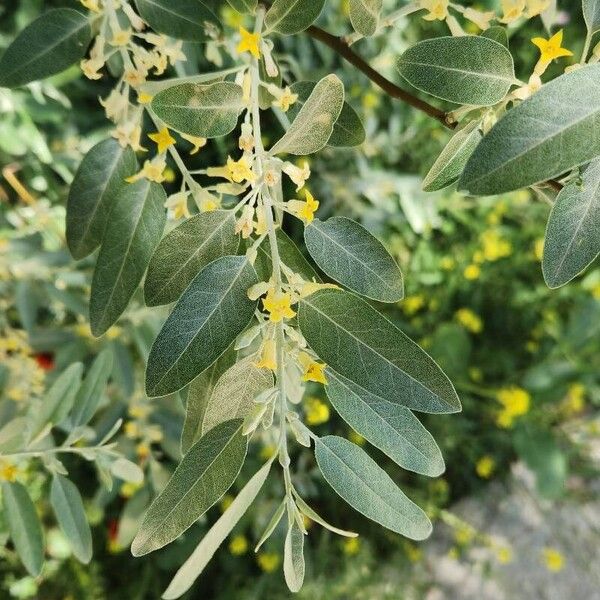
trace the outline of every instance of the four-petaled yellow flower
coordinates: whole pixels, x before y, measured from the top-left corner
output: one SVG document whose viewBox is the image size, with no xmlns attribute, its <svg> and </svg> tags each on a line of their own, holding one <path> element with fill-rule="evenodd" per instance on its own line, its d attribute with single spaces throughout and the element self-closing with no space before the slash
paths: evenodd
<svg viewBox="0 0 600 600">
<path fill-rule="evenodd" d="M 265 368 L 270 370 L 275 371 L 277 367 L 276 354 L 276 345 L 274 339 L 267 339 L 264 343 L 262 349 L 260 360 L 255 364 L 259 368 Z"/>
<path fill-rule="evenodd" d="M 547 40 L 537 36 L 530 41 L 539 48 L 541 55 L 539 61 L 546 66 L 553 60 L 562 57 L 572 56 L 573 52 L 561 47 L 563 38 L 563 30 L 560 30 Z"/>
<path fill-rule="evenodd" d="M 276 99 L 272 103 L 273 106 L 280 108 L 283 112 L 287 112 L 291 106 L 296 102 L 298 98 L 297 94 L 292 93 L 290 87 L 286 87 L 276 95 Z"/>
<path fill-rule="evenodd" d="M 227 169 L 230 180 L 236 183 L 240 183 L 245 180 L 252 183 L 256 178 L 245 157 L 240 158 L 238 161 L 234 161 L 231 157 L 228 157 L 227 162 Z"/>
<path fill-rule="evenodd" d="M 160 154 L 164 153 L 170 147 L 175 144 L 176 140 L 170 134 L 168 128 L 164 127 L 156 132 L 148 135 L 149 138 L 157 144 L 158 150 Z"/>
<path fill-rule="evenodd" d="M 244 28 L 240 26 L 239 31 L 241 38 L 237 48 L 238 53 L 248 52 L 257 59 L 260 58 L 260 50 L 259 46 L 260 42 L 260 33 L 251 33 Z"/>
<path fill-rule="evenodd" d="M 197 154 L 201 148 L 207 144 L 207 139 L 203 137 L 194 136 L 185 134 L 180 134 L 185 140 L 189 142 L 193 145 L 193 149 L 188 153 L 191 155 Z"/>
<path fill-rule="evenodd" d="M 295 311 L 291 308 L 292 299 L 290 293 L 276 292 L 271 288 L 263 300 L 263 308 L 270 313 L 270 322 L 281 322 L 284 318 L 288 319 L 292 318 L 296 315 Z"/>
<path fill-rule="evenodd" d="M 152 101 L 153 97 L 153 96 L 145 92 L 142 91 L 138 93 L 138 99 L 137 97 L 138 103 L 145 105 L 148 104 Z"/>
<path fill-rule="evenodd" d="M 314 219 L 314 214 L 319 206 L 319 202 L 315 200 L 311 193 L 306 188 L 305 193 L 305 202 L 300 205 L 297 215 L 304 220 L 307 224 L 312 222 Z"/>
</svg>

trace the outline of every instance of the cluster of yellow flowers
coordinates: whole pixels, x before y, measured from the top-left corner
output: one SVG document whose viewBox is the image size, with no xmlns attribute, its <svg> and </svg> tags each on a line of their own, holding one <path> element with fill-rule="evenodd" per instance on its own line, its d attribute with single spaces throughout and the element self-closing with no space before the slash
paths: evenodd
<svg viewBox="0 0 600 600">
<path fill-rule="evenodd" d="M 480 457 L 476 463 L 475 468 L 477 475 L 483 479 L 489 479 L 493 473 L 495 469 L 496 465 L 495 460 L 489 455 L 485 455 Z"/>
<path fill-rule="evenodd" d="M 480 333 L 483 329 L 483 322 L 480 317 L 469 308 L 460 308 L 455 314 L 457 321 L 464 327 L 471 332 L 476 334 Z"/>
<path fill-rule="evenodd" d="M 497 392 L 497 400 L 503 406 L 498 414 L 496 420 L 498 426 L 504 428 L 511 428 L 516 418 L 525 414 L 529 411 L 531 398 L 528 392 L 520 387 L 514 386 L 502 389 Z"/>
<path fill-rule="evenodd" d="M 136 442 L 135 450 L 138 457 L 142 463 L 147 460 L 150 455 L 152 443 L 160 442 L 163 438 L 163 434 L 161 428 L 155 425 L 150 424 L 149 419 L 151 412 L 151 405 L 147 402 L 136 401 L 131 404 L 128 410 L 128 414 L 130 418 L 124 425 L 124 432 L 126 437 Z"/>
</svg>

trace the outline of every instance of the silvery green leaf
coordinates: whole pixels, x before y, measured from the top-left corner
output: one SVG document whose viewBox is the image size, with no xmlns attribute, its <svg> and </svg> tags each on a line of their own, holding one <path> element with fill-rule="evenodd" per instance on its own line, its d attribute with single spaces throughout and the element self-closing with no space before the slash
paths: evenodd
<svg viewBox="0 0 600 600">
<path fill-rule="evenodd" d="M 227 0 L 230 6 L 238 12 L 243 14 L 246 13 L 254 13 L 257 5 L 257 0 Z"/>
<path fill-rule="evenodd" d="M 76 395 L 71 413 L 71 424 L 75 427 L 87 424 L 94 415 L 100 402 L 108 380 L 111 374 L 113 366 L 113 353 L 107 348 L 97 356 L 85 377 Z"/>
<path fill-rule="evenodd" d="M 25 487 L 21 483 L 1 481 L 2 501 L 6 521 L 11 538 L 17 552 L 27 570 L 32 576 L 37 577 L 42 570 L 44 550 L 43 533 L 36 509 Z"/>
<path fill-rule="evenodd" d="M 159 92 L 164 90 L 184 83 L 195 84 L 205 84 L 217 81 L 222 81 L 227 75 L 236 74 L 240 68 L 236 66 L 225 69 L 198 74 L 151 81 L 147 81 L 140 86 L 140 90 L 154 97 Z"/>
<path fill-rule="evenodd" d="M 175 540 L 183 533 L 225 494 L 236 478 L 243 464 L 246 453 L 247 441 L 241 434 L 242 420 L 230 420 L 219 425 L 200 438 L 183 458 L 164 489 L 151 505 L 132 544 L 132 555 L 141 556 L 160 548 Z"/>
<path fill-rule="evenodd" d="M 110 471 L 112 475 L 124 481 L 138 485 L 142 483 L 144 478 L 144 474 L 142 470 L 138 465 L 123 457 L 119 457 L 110 464 Z"/>
<path fill-rule="evenodd" d="M 117 532 L 116 544 L 123 548 L 129 546 L 134 538 L 145 513 L 150 503 L 150 494 L 148 489 L 145 487 L 138 490 L 132 497 L 128 499 L 120 515 Z"/>
<path fill-rule="evenodd" d="M 204 30 L 207 23 L 213 27 L 219 26 L 219 20 L 214 11 L 214 3 L 209 0 L 135 0 L 136 6 L 141 17 L 156 31 L 178 39 L 193 41 L 203 41 L 207 39 Z"/>
<path fill-rule="evenodd" d="M 250 346 L 254 340 L 258 337 L 262 329 L 261 325 L 256 325 L 251 327 L 241 334 L 238 337 L 235 342 L 234 347 L 235 350 L 239 350 L 244 349 Z"/>
<path fill-rule="evenodd" d="M 455 133 L 438 157 L 423 180 L 422 189 L 427 192 L 433 192 L 444 188 L 452 184 L 459 179 L 470 156 L 481 139 L 481 134 L 478 127 L 479 121 L 472 121 L 466 126 Z"/>
<path fill-rule="evenodd" d="M 146 179 L 142 179 L 126 186 L 114 201 L 102 242 L 92 281 L 90 305 L 90 325 L 93 334 L 98 337 L 105 333 L 119 318 L 125 310 L 143 277 L 152 255 L 161 238 L 166 220 L 166 213 L 164 206 L 166 195 L 161 185 Z"/>
<path fill-rule="evenodd" d="M 255 270 L 244 256 L 226 256 L 215 260 L 200 272 L 184 292 L 154 342 L 148 360 L 146 372 L 146 391 L 150 397 L 163 396 L 181 389 L 212 364 L 230 345 L 239 333 L 245 329 L 253 316 L 257 303 L 249 300 L 247 290 L 258 281 Z"/>
<path fill-rule="evenodd" d="M 492 105 L 502 100 L 515 80 L 513 59 L 508 49 L 496 41 L 480 36 L 466 36 L 452 37 L 448 36 L 429 39 L 418 43 L 407 50 L 398 60 L 397 65 L 400 75 L 416 88 L 433 96 L 455 103 L 482 106 Z"/>
<path fill-rule="evenodd" d="M 376 32 L 378 25 L 383 3 L 383 0 L 350 0 L 349 5 L 349 10 L 350 20 L 355 31 L 366 37 L 371 36 Z"/>
<path fill-rule="evenodd" d="M 272 516 L 263 533 L 256 546 L 254 551 L 257 552 L 264 543 L 272 534 L 275 529 L 281 520 L 283 516 L 285 511 L 286 503 L 285 498 L 280 504 Z"/>
<path fill-rule="evenodd" d="M 328 368 L 326 372 L 328 381 L 326 388 L 327 395 L 334 408 L 351 427 L 368 441 L 381 450 L 399 465 L 406 469 L 433 477 L 439 476 L 444 470 L 444 461 L 439 448 L 433 438 L 411 411 L 404 407 L 384 400 Z"/>
<path fill-rule="evenodd" d="M 509 47 L 509 42 L 506 28 L 502 26 L 493 26 L 481 32 L 481 36 L 491 39 L 501 44 L 507 48 Z"/>
<path fill-rule="evenodd" d="M 249 480 L 230 505 L 211 528 L 191 555 L 180 568 L 164 593 L 162 599 L 169 600 L 178 598 L 186 592 L 200 575 L 216 551 L 250 507 L 258 495 L 268 476 L 273 461 L 270 460 Z"/>
<path fill-rule="evenodd" d="M 189 386 L 186 404 L 186 412 L 181 440 L 181 451 L 184 455 L 193 444 L 201 437 L 204 415 L 214 387 L 221 376 L 236 361 L 236 352 L 230 348 L 207 369 L 195 378 Z"/>
<path fill-rule="evenodd" d="M 393 531 L 414 540 L 422 540 L 430 535 L 432 527 L 427 515 L 401 491 L 383 469 L 359 447 L 345 439 L 335 436 L 327 436 L 316 440 L 315 444 L 317 464 L 325 479 L 332 487 L 348 504 L 368 518 Z"/>
<path fill-rule="evenodd" d="M 330 74 L 319 81 L 282 138 L 271 148 L 270 154 L 287 153 L 297 155 L 306 155 L 316 152 L 324 147 L 332 134 L 334 125 L 340 114 L 344 100 L 344 87 L 340 79 L 336 75 Z"/>
<path fill-rule="evenodd" d="M 582 6 L 584 19 L 590 36 L 600 30 L 600 0 L 582 0 Z"/>
<path fill-rule="evenodd" d="M 231 211 L 218 210 L 198 214 L 178 225 L 161 240 L 151 259 L 144 285 L 144 295 L 147 306 L 167 304 L 177 300 L 188 285 L 207 264 L 224 255 L 235 255 L 238 250 L 240 238 L 235 233 L 235 213 Z"/>
<path fill-rule="evenodd" d="M 26 444 L 26 440 L 28 421 L 26 417 L 16 417 L 3 425 L 0 429 L 0 453 L 5 454 L 9 454 L 24 446 Z"/>
<path fill-rule="evenodd" d="M 584 170 L 580 182 L 574 181 L 569 183 L 559 192 L 549 218 L 546 232 L 542 265 L 544 278 L 549 288 L 557 288 L 571 280 L 593 262 L 600 252 L 600 159 L 596 159 Z"/>
<path fill-rule="evenodd" d="M 352 538 L 359 537 L 357 533 L 340 529 L 330 524 L 321 517 L 299 496 L 295 490 L 293 490 L 295 501 L 300 511 L 307 517 L 332 532 L 344 537 Z"/>
<path fill-rule="evenodd" d="M 61 529 L 69 541 L 74 554 L 80 562 L 87 564 L 91 559 L 93 550 L 91 530 L 86 517 L 82 498 L 75 484 L 65 477 L 58 475 L 54 475 L 51 486 L 50 501 Z"/>
<path fill-rule="evenodd" d="M 344 101 L 338 118 L 333 127 L 332 133 L 327 143 L 329 146 L 338 147 L 348 147 L 357 146 L 363 143 L 366 135 L 363 124 L 356 112 L 348 102 Z M 297 94 L 298 98 L 286 113 L 289 119 L 293 120 L 304 104 L 309 97 L 317 82 L 309 81 L 303 81 L 292 84 L 291 89 L 292 93 Z"/>
<path fill-rule="evenodd" d="M 81 382 L 81 378 L 83 371 L 83 364 L 78 362 L 72 364 L 63 371 L 45 393 L 40 402 L 31 406 L 29 423 L 30 431 L 30 439 L 35 439 L 45 427 L 59 424 L 66 416 L 72 407 Z"/>
<path fill-rule="evenodd" d="M 383 315 L 361 298 L 342 290 L 324 289 L 299 300 L 298 321 L 300 329 L 308 343 L 320 358 L 335 371 L 374 394 L 390 402 L 423 412 L 434 413 L 451 413 L 460 411 L 460 402 L 451 382 L 431 357 Z"/>
<path fill-rule="evenodd" d="M 123 188 L 130 185 L 124 180 L 135 173 L 138 165 L 135 155 L 131 147 L 124 148 L 114 139 L 108 139 L 100 142 L 90 149 L 82 161 L 76 173 L 70 188 L 67 204 L 66 235 L 70 252 L 75 259 L 81 259 L 93 252 L 100 244 L 104 233 L 113 201 L 122 196 Z"/>
<path fill-rule="evenodd" d="M 318 17 L 325 3 L 325 0 L 274 0 L 266 15 L 265 23 L 268 30 L 275 31 L 284 35 L 290 35 L 298 33 L 308 28 Z"/>
<path fill-rule="evenodd" d="M 305 570 L 305 564 L 303 552 L 304 542 L 304 534 L 295 521 L 289 526 L 284 545 L 284 559 L 283 566 L 284 576 L 287 586 L 293 593 L 298 592 L 301 588 L 304 580 Z"/>
<path fill-rule="evenodd" d="M 60 8 L 47 11 L 27 26 L 8 47 L 0 59 L 0 87 L 14 88 L 36 80 L 45 78 L 62 71 L 83 57 L 91 40 L 92 34 L 88 19 L 81 13 L 72 9 Z"/>
<path fill-rule="evenodd" d="M 272 370 L 256 367 L 257 355 L 250 355 L 231 366 L 220 378 L 214 388 L 206 409 L 203 421 L 202 432 L 204 434 L 220 423 L 233 418 L 245 418 L 253 404 L 254 399 L 263 392 L 273 387 L 274 381 Z"/>
<path fill-rule="evenodd" d="M 481 141 L 469 159 L 459 183 L 459 189 L 475 195 L 487 195 L 503 193 L 545 181 L 561 175 L 573 168 L 586 163 L 600 155 L 600 96 L 597 83 L 600 77 L 600 65 L 594 63 L 558 77 L 542 86 L 540 90 L 523 102 L 507 112 Z"/>
<path fill-rule="evenodd" d="M 153 98 L 151 106 L 156 115 L 170 127 L 175 130 L 185 134 L 208 138 L 220 137 L 229 133 L 235 128 L 239 115 L 244 107 L 242 87 L 231 82 L 219 82 L 207 85 L 187 83 L 173 86 L 160 92 Z"/>
<path fill-rule="evenodd" d="M 395 261 L 382 244 L 367 230 L 357 222 L 345 217 L 333 217 L 324 222 L 316 219 L 305 228 L 304 233 L 305 244 L 311 256 L 324 273 L 336 281 L 353 291 L 369 298 L 383 302 L 397 302 L 403 298 L 403 281 L 401 272 Z"/>
</svg>

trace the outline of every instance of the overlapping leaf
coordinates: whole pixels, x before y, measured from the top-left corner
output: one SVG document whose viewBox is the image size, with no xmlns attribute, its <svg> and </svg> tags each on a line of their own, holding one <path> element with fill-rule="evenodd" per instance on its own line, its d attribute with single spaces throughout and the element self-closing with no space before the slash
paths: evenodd
<svg viewBox="0 0 600 600">
<path fill-rule="evenodd" d="M 350 0 L 349 7 L 350 20 L 355 31 L 364 36 L 372 36 L 377 29 L 382 8 L 383 0 Z"/>
<path fill-rule="evenodd" d="M 318 17 L 325 3 L 325 0 L 274 0 L 269 10 L 266 15 L 265 22 L 268 30 L 275 31 L 284 35 L 292 35 L 300 32 L 308 28 Z"/>
<path fill-rule="evenodd" d="M 285 581 L 289 589 L 294 593 L 298 592 L 301 588 L 304 580 L 305 570 L 305 564 L 303 551 L 304 543 L 304 534 L 295 521 L 290 524 L 284 543 L 284 559 L 283 568 Z"/>
<path fill-rule="evenodd" d="M 590 36 L 600 30 L 600 0 L 582 0 L 582 6 L 584 19 Z"/>
</svg>

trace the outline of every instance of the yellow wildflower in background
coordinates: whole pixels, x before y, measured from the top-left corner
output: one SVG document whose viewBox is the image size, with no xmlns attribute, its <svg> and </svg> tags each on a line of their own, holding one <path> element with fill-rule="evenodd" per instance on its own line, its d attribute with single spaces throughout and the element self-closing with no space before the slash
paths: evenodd
<svg viewBox="0 0 600 600">
<path fill-rule="evenodd" d="M 441 258 L 440 263 L 440 268 L 445 271 L 449 271 L 453 269 L 454 268 L 456 264 L 455 260 L 451 257 L 447 256 L 445 256 Z"/>
<path fill-rule="evenodd" d="M 566 414 L 570 416 L 579 414 L 583 411 L 585 404 L 585 393 L 586 391 L 585 386 L 579 383 L 575 383 L 570 385 L 563 403 L 563 408 Z"/>
<path fill-rule="evenodd" d="M 260 552 L 257 556 L 257 562 L 261 570 L 267 573 L 271 573 L 277 569 L 280 563 L 280 557 L 278 554 L 270 552 Z"/>
<path fill-rule="evenodd" d="M 542 559 L 545 566 L 548 570 L 552 572 L 556 572 L 561 571 L 564 567 L 565 559 L 563 554 L 559 551 L 554 548 L 547 547 L 542 550 Z"/>
<path fill-rule="evenodd" d="M 277 451 L 277 447 L 271 444 L 270 444 L 263 446 L 260 451 L 259 456 L 262 460 L 269 460 Z"/>
<path fill-rule="evenodd" d="M 480 237 L 482 244 L 483 257 L 488 261 L 495 261 L 508 256 L 512 253 L 512 246 L 509 241 L 503 239 L 497 230 L 490 229 L 482 233 Z"/>
<path fill-rule="evenodd" d="M 498 414 L 496 421 L 497 425 L 504 428 L 510 428 L 516 418 L 525 414 L 529 411 L 530 405 L 530 394 L 525 390 L 515 386 L 502 389 L 497 393 L 497 399 L 503 407 Z"/>
<path fill-rule="evenodd" d="M 476 334 L 480 333 L 483 329 L 483 323 L 481 319 L 478 315 L 468 308 L 460 308 L 455 314 L 457 321 L 464 327 L 471 332 Z"/>
<path fill-rule="evenodd" d="M 488 455 L 484 455 L 476 462 L 475 469 L 478 476 L 484 479 L 489 479 L 495 469 L 495 462 L 493 458 Z"/>
<path fill-rule="evenodd" d="M 506 546 L 503 546 L 496 549 L 496 557 L 498 561 L 502 564 L 507 564 L 512 562 L 513 556 L 511 548 Z"/>
<path fill-rule="evenodd" d="M 317 398 L 308 398 L 305 402 L 305 407 L 306 421 L 308 425 L 313 425 L 313 426 L 322 424 L 328 421 L 330 417 L 330 411 L 328 405 Z"/>
<path fill-rule="evenodd" d="M 221 512 L 225 512 L 233 502 L 234 498 L 231 494 L 226 494 L 222 499 L 219 504 L 219 505 Z"/>
<path fill-rule="evenodd" d="M 245 536 L 243 534 L 234 536 L 229 545 L 229 550 L 233 555 L 237 556 L 245 554 L 247 552 L 249 544 Z"/>
<path fill-rule="evenodd" d="M 351 556 L 355 555 L 359 552 L 360 548 L 360 540 L 356 537 L 351 538 L 347 538 L 342 541 L 342 550 L 347 556 Z"/>
<path fill-rule="evenodd" d="M 479 278 L 481 273 L 481 270 L 479 266 L 475 264 L 470 264 L 465 268 L 463 272 L 463 276 L 468 280 L 475 280 Z"/>
<path fill-rule="evenodd" d="M 467 524 L 463 524 L 456 527 L 454 531 L 454 538 L 457 544 L 462 546 L 467 545 L 472 542 L 475 536 L 476 532 L 472 527 Z"/>
<path fill-rule="evenodd" d="M 239 32 L 241 38 L 237 48 L 238 53 L 248 52 L 256 59 L 260 58 L 260 50 L 259 46 L 260 42 L 260 33 L 251 33 L 241 26 L 240 25 Z"/>
<path fill-rule="evenodd" d="M 0 481 L 15 482 L 18 474 L 18 469 L 16 465 L 10 461 L 6 459 L 0 459 Z"/>
<path fill-rule="evenodd" d="M 411 296 L 407 296 L 402 302 L 401 306 L 403 311 L 407 316 L 411 316 L 415 314 L 422 308 L 425 306 L 425 300 L 424 296 L 420 295 L 413 295 Z"/>
<path fill-rule="evenodd" d="M 406 555 L 410 562 L 415 563 L 421 561 L 423 557 L 423 552 L 421 548 L 415 544 L 408 542 L 404 545 L 404 550 Z"/>
<path fill-rule="evenodd" d="M 541 261 L 543 257 L 544 244 L 544 240 L 543 238 L 539 238 L 535 240 L 534 245 L 534 252 L 535 258 L 539 261 Z"/>
</svg>

